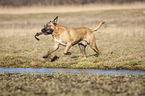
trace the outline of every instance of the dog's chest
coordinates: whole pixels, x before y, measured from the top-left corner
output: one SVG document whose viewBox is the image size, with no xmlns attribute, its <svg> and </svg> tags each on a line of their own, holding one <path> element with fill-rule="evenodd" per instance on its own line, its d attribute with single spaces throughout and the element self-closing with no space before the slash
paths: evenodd
<svg viewBox="0 0 145 96">
<path fill-rule="evenodd" d="M 54 40 L 62 45 L 66 45 L 67 44 L 63 43 L 61 39 L 58 39 L 54 37 Z"/>
</svg>

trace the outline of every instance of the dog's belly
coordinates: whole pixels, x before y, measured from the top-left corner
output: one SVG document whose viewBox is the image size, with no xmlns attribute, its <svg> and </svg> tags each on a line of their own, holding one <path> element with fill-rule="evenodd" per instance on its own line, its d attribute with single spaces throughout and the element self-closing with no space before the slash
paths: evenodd
<svg viewBox="0 0 145 96">
<path fill-rule="evenodd" d="M 55 41 L 62 45 L 66 46 L 66 43 L 65 43 L 61 41 L 63 40 L 59 39 L 54 38 Z"/>
</svg>

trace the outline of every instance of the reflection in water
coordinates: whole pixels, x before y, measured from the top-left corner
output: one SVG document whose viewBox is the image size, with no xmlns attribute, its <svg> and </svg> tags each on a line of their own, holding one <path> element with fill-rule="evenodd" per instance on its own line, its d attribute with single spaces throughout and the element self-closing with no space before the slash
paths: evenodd
<svg viewBox="0 0 145 96">
<path fill-rule="evenodd" d="M 3 72 L 8 73 L 29 73 L 44 74 L 52 73 L 53 74 L 62 73 L 67 74 L 65 73 L 74 74 L 81 74 L 79 73 L 84 74 L 89 74 L 87 75 L 92 74 L 97 74 L 101 75 L 103 74 L 118 75 L 138 75 L 142 74 L 145 75 L 145 71 L 133 70 L 107 70 L 91 69 L 76 69 L 60 68 L 0 68 L 0 73 L 5 73 Z"/>
</svg>

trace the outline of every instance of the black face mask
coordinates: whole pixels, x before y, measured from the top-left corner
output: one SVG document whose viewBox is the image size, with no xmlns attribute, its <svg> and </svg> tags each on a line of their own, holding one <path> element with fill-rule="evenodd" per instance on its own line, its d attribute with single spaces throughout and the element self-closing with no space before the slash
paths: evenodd
<svg viewBox="0 0 145 96">
<path fill-rule="evenodd" d="M 44 34 L 44 31 L 46 35 L 53 34 L 51 33 L 55 30 L 51 29 L 48 29 L 45 28 L 41 29 L 41 33 L 42 31 Z"/>
<path fill-rule="evenodd" d="M 47 31 L 44 27 L 42 30 L 41 28 L 41 32 L 46 32 Z"/>
</svg>

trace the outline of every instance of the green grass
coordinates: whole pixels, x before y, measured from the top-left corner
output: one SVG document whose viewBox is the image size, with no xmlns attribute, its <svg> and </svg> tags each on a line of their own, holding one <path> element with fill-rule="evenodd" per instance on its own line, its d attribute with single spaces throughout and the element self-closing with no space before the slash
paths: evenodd
<svg viewBox="0 0 145 96">
<path fill-rule="evenodd" d="M 9 15 L 5 14 L 0 14 L 0 67 L 22 67 L 24 68 L 29 67 L 33 67 L 35 68 L 39 67 L 66 68 L 85 68 L 108 69 L 119 69 L 117 68 L 126 69 L 130 69 L 145 70 L 145 33 L 144 28 L 145 21 L 144 23 L 145 16 L 144 9 L 123 9 L 121 10 L 108 10 L 77 12 L 56 13 L 52 13 L 22 14 L 13 14 Z M 60 58 L 53 62 L 46 60 L 42 60 L 42 56 L 46 54 L 48 50 L 53 47 L 53 40 L 51 36 L 40 36 L 40 41 L 35 40 L 34 35 L 41 30 L 44 24 L 55 17 L 55 16 L 59 16 L 59 21 L 57 22 L 61 25 L 69 27 L 81 27 L 83 26 L 91 28 L 96 27 L 99 22 L 103 21 L 107 22 L 97 31 L 99 32 L 94 32 L 96 39 L 98 48 L 103 55 L 96 57 L 94 51 L 88 46 L 86 50 L 88 58 L 84 58 L 80 51 L 77 45 L 71 48 L 72 55 L 68 56 L 64 56 L 63 53 L 64 47 L 60 45 L 60 49 L 53 54 L 58 56 Z"/>
</svg>

